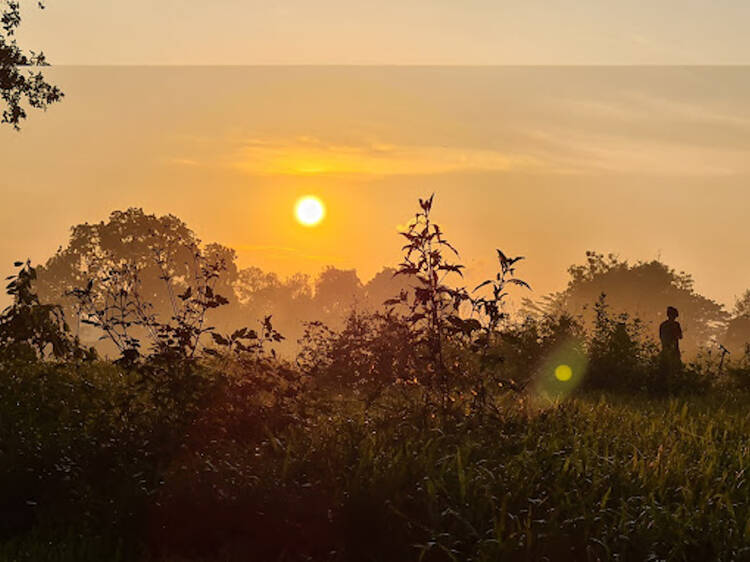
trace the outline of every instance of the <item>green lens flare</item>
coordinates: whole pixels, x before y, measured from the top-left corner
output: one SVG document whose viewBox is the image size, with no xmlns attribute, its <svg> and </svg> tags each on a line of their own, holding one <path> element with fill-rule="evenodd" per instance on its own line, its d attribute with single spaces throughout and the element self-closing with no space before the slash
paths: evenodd
<svg viewBox="0 0 750 562">
<path fill-rule="evenodd" d="M 571 380 L 573 376 L 573 372 L 572 368 L 568 365 L 563 364 L 557 366 L 554 373 L 557 380 L 562 382 L 566 382 Z"/>
<path fill-rule="evenodd" d="M 543 402 L 557 402 L 570 396 L 583 381 L 587 368 L 587 362 L 582 341 L 571 337 L 563 340 L 549 352 L 545 358 L 535 369 L 533 388 L 535 396 Z"/>
</svg>

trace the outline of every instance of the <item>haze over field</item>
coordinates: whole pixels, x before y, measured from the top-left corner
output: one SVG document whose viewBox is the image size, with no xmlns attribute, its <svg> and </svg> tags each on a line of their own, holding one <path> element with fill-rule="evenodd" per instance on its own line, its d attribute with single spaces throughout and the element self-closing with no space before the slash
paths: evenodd
<svg viewBox="0 0 750 562">
<path fill-rule="evenodd" d="M 750 262 L 740 259 L 750 248 L 746 230 L 750 168 L 750 69 L 718 67 L 490 67 L 486 68 L 286 67 L 177 68 L 55 67 L 47 74 L 67 92 L 64 102 L 28 120 L 21 134 L 0 128 L 3 159 L 0 258 L 5 272 L 17 257 L 42 262 L 67 241 L 69 226 L 106 219 L 110 211 L 135 206 L 158 214 L 173 213 L 188 223 L 204 241 L 217 241 L 237 249 L 241 266 L 254 265 L 286 275 L 299 271 L 316 274 L 326 265 L 357 269 L 364 280 L 399 260 L 398 226 L 408 220 L 416 197 L 437 192 L 436 217 L 457 245 L 473 279 L 491 272 L 494 247 L 529 257 L 523 271 L 538 296 L 563 287 L 568 265 L 580 261 L 588 248 L 634 260 L 656 258 L 696 276 L 696 290 L 729 305 L 748 286 Z M 294 202 L 306 193 L 319 196 L 327 205 L 327 218 L 313 230 L 294 221 Z"/>
<path fill-rule="evenodd" d="M 750 250 L 750 41 L 748 0 L 377 0 L 0 0 L 0 275 L 7 274 L 0 317 L 0 561 L 100 562 L 252 560 L 403 561 L 747 560 L 750 553 Z"/>
</svg>

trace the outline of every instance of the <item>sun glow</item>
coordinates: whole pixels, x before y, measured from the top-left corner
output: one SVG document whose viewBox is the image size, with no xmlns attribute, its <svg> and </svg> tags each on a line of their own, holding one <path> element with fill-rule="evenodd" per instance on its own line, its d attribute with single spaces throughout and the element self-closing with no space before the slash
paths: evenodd
<svg viewBox="0 0 750 562">
<path fill-rule="evenodd" d="M 311 227 L 319 224 L 325 216 L 325 207 L 322 201 L 318 198 L 314 196 L 305 196 L 298 200 L 295 207 L 295 215 L 298 222 L 303 225 Z"/>
</svg>

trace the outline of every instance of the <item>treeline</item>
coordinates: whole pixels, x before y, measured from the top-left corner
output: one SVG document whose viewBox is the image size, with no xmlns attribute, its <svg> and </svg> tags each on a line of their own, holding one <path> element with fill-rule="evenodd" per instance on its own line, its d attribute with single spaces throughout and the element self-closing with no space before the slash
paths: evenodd
<svg viewBox="0 0 750 562">
<path fill-rule="evenodd" d="M 195 285 L 201 265 L 214 265 L 216 276 L 212 283 L 215 293 L 227 300 L 222 306 L 208 311 L 207 320 L 220 331 L 231 331 L 269 316 L 286 339 L 276 347 L 280 352 L 290 357 L 298 351 L 298 341 L 304 334 L 306 322 L 321 322 L 331 329 L 338 330 L 352 311 L 371 312 L 382 310 L 385 302 L 411 287 L 409 280 L 395 275 L 396 267 L 386 267 L 364 284 L 353 270 L 343 270 L 329 266 L 316 279 L 301 273 L 284 278 L 256 267 L 239 268 L 234 250 L 218 244 L 203 244 L 185 223 L 171 215 L 159 217 L 147 214 L 140 209 L 113 212 L 106 222 L 79 225 L 72 228 L 69 243 L 38 268 L 34 287 L 42 302 L 60 304 L 66 320 L 79 337 L 110 356 L 119 352 L 110 340 L 100 340 L 101 332 L 85 322 L 87 316 L 74 292 L 92 283 L 90 296 L 103 302 L 106 294 L 122 290 L 118 283 L 128 285 L 127 290 L 134 291 L 155 317 L 167 320 L 175 314 L 175 295 Z M 750 340 L 750 289 L 739 300 L 730 313 L 713 300 L 696 293 L 691 275 L 676 271 L 660 261 L 630 263 L 615 256 L 588 252 L 584 263 L 570 267 L 568 287 L 557 293 L 526 300 L 513 319 L 520 322 L 527 317 L 539 318 L 546 314 L 568 314 L 590 329 L 595 317 L 593 306 L 604 293 L 611 314 L 640 319 L 649 335 L 655 336 L 667 305 L 680 309 L 685 335 L 682 348 L 692 357 L 701 350 L 721 351 L 720 343 L 737 359 L 743 355 Z"/>
<path fill-rule="evenodd" d="M 146 313 L 166 322 L 175 314 L 175 298 L 187 289 L 196 290 L 205 274 L 200 268 L 211 267 L 216 275 L 210 280 L 213 293 L 226 300 L 208 312 L 207 321 L 219 331 L 229 332 L 272 315 L 275 326 L 286 336 L 277 348 L 288 356 L 296 352 L 296 342 L 303 335 L 305 322 L 318 321 L 337 329 L 351 310 L 373 311 L 381 308 L 384 301 L 406 288 L 405 280 L 394 277 L 394 268 L 385 268 L 367 283 L 362 283 L 354 271 L 327 267 L 316 279 L 302 273 L 283 278 L 255 267 L 238 268 L 235 250 L 215 243 L 203 244 L 185 223 L 171 215 L 156 217 L 139 209 L 112 212 L 107 222 L 79 225 L 72 228 L 69 242 L 44 264 L 36 268 L 35 289 L 43 302 L 59 304 L 69 325 L 82 341 L 93 344 L 104 353 L 114 357 L 120 352 L 109 337 L 101 341 L 102 331 L 85 322 L 91 312 L 111 305 L 124 290 L 132 300 L 148 308 Z M 82 307 L 80 291 L 89 288 L 90 308 Z M 137 328 L 129 330 L 135 335 L 143 336 Z M 114 309 L 106 309 L 107 314 L 115 314 Z"/>
</svg>

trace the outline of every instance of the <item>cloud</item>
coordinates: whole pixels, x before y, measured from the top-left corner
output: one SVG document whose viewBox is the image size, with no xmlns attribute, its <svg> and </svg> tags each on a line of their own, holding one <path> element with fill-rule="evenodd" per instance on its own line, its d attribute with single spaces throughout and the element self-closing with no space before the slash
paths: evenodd
<svg viewBox="0 0 750 562">
<path fill-rule="evenodd" d="M 530 155 L 489 149 L 422 145 L 400 145 L 378 142 L 355 144 L 336 144 L 305 136 L 292 139 L 274 141 L 255 139 L 246 141 L 232 158 L 231 165 L 244 172 L 255 175 L 361 175 L 378 176 L 401 175 L 424 175 L 468 171 L 505 171 L 538 168 L 544 164 Z"/>
<path fill-rule="evenodd" d="M 667 176 L 723 177 L 750 173 L 750 163 L 747 158 L 747 151 L 741 147 L 703 146 L 681 139 L 668 140 L 612 133 L 598 133 L 559 129 L 536 130 L 532 134 L 544 148 L 537 156 L 542 160 L 546 160 L 548 171 L 561 175 L 634 174 L 638 175 Z"/>
<path fill-rule="evenodd" d="M 181 166 L 188 166 L 193 167 L 202 165 L 197 160 L 186 158 L 172 158 L 167 161 L 171 164 Z"/>
</svg>

